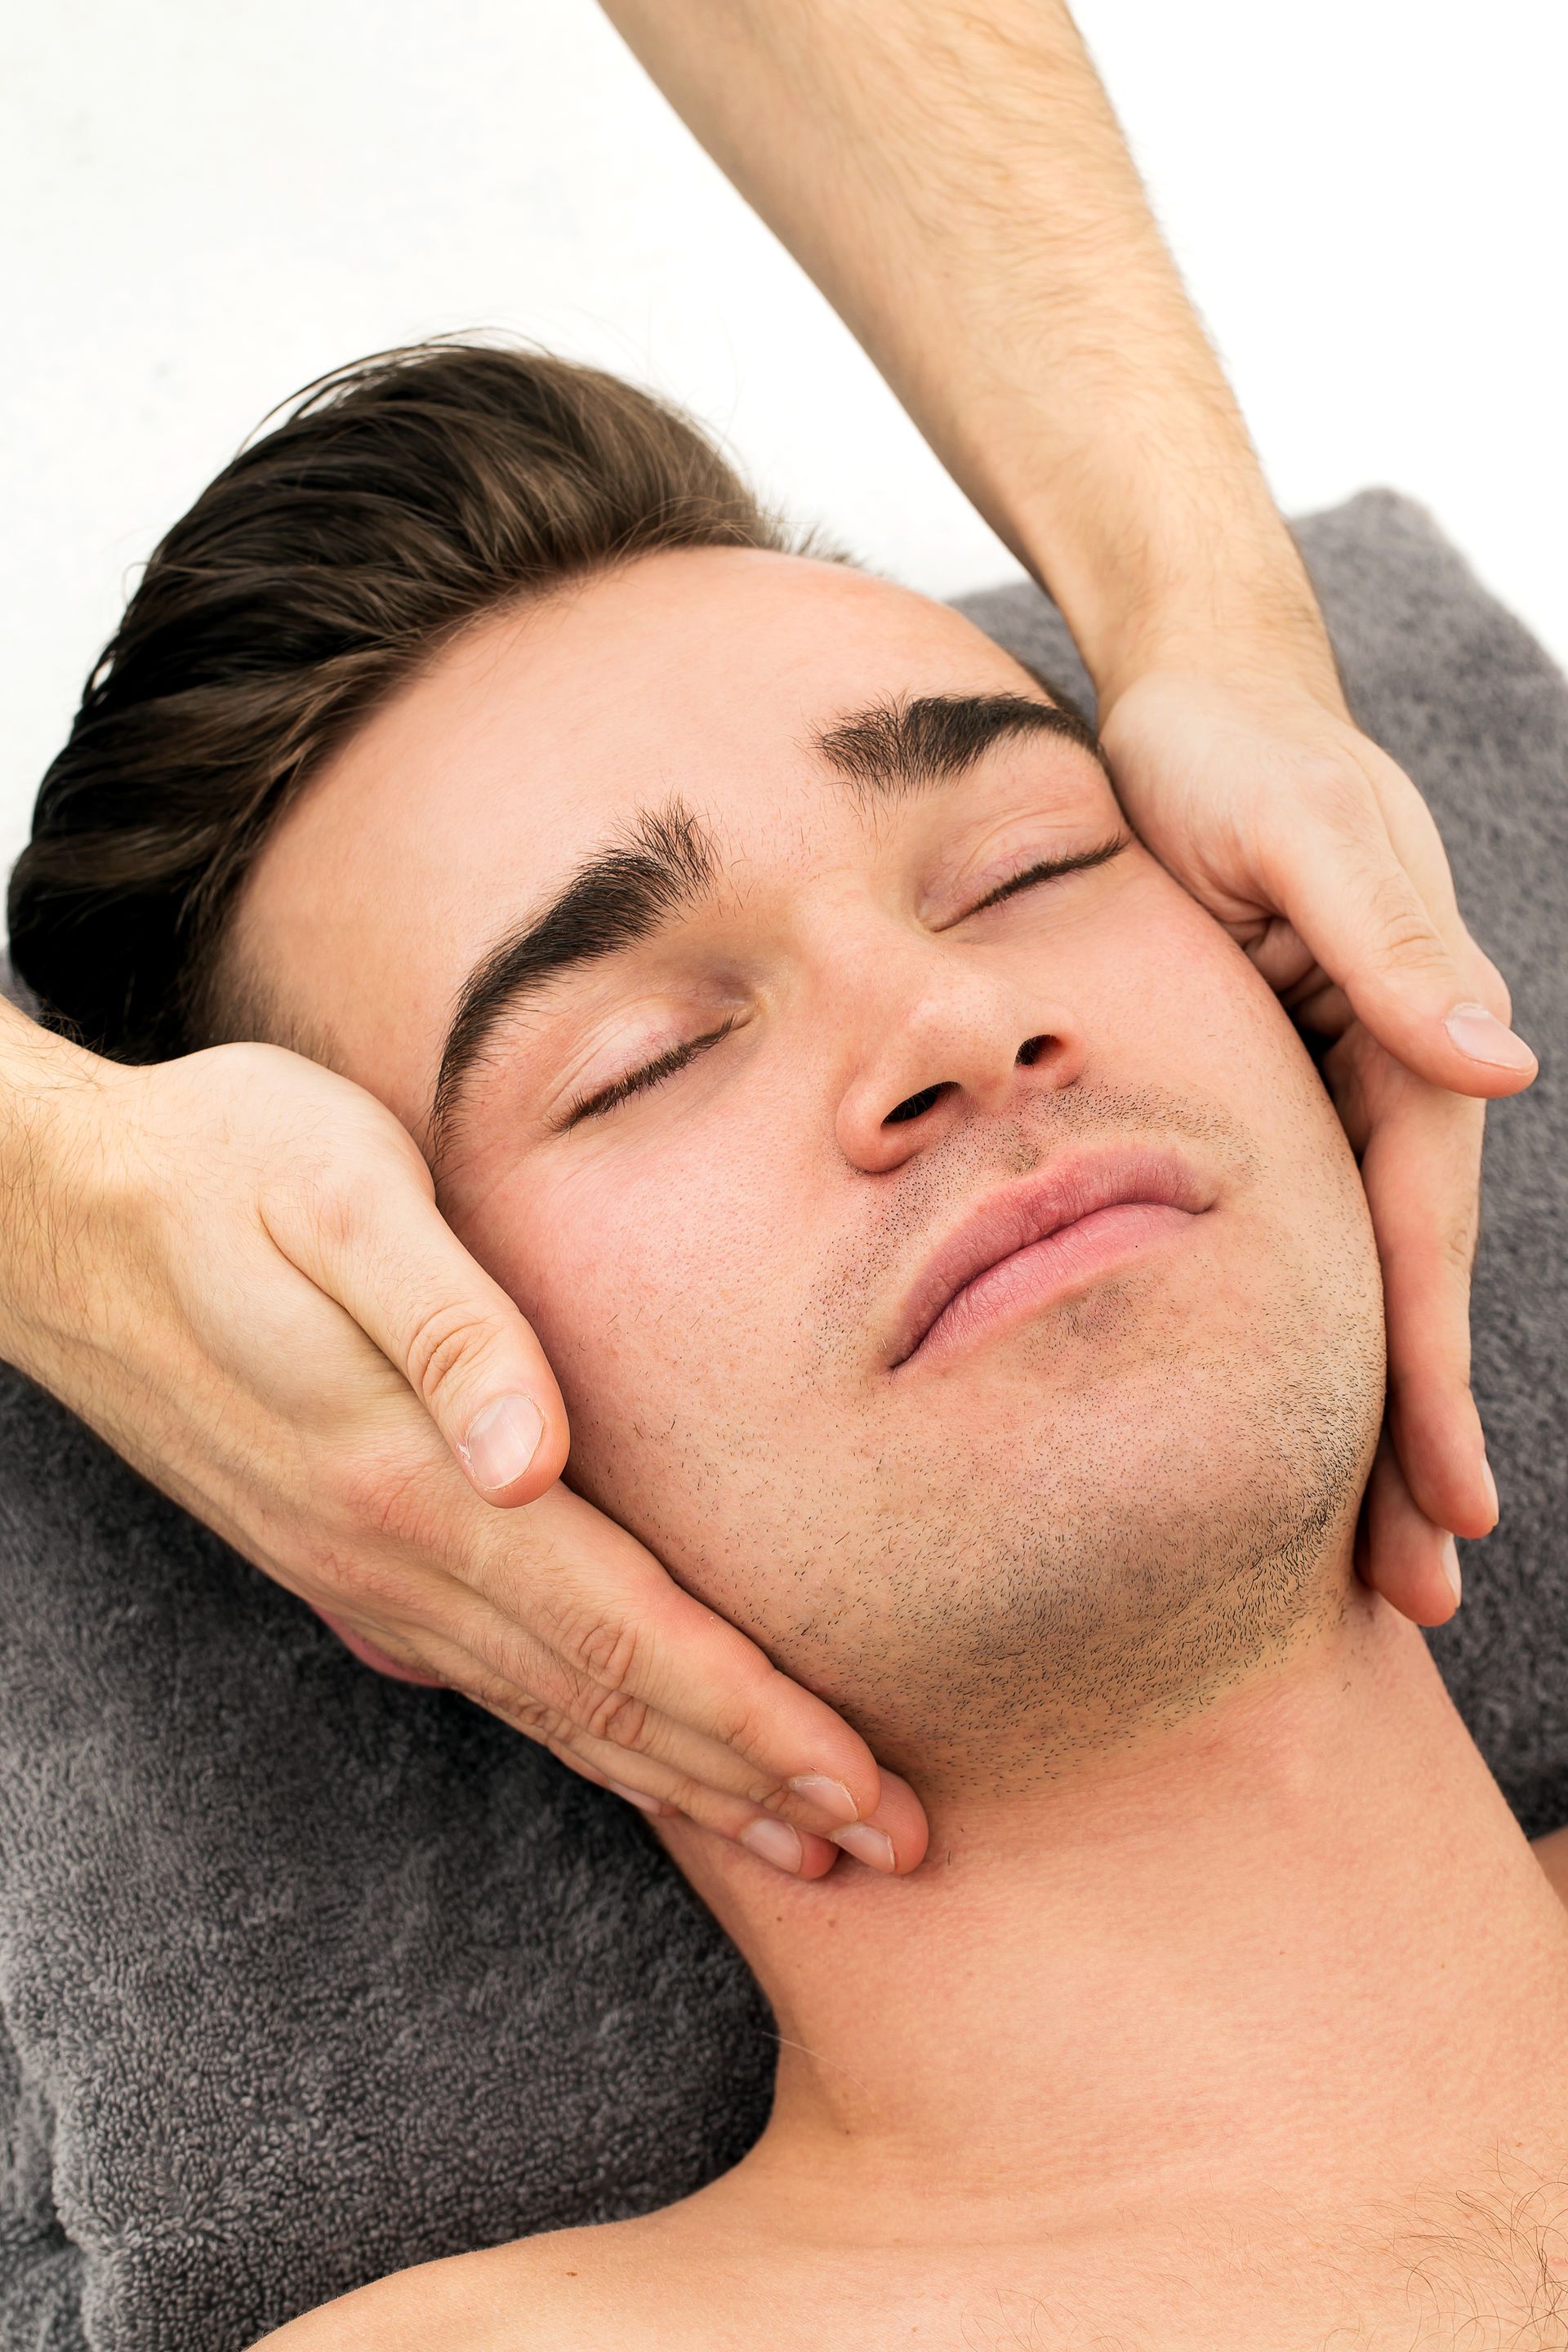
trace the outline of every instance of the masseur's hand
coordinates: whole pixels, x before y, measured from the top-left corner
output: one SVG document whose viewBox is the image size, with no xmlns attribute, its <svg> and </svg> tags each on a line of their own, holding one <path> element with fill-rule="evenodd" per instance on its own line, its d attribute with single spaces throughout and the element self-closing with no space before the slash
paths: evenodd
<svg viewBox="0 0 1568 2352">
<path fill-rule="evenodd" d="M 1360 1159 L 1384 1269 L 1389 1343 L 1390 1416 L 1367 1499 L 1363 1570 L 1394 1604 L 1423 1624 L 1444 1622 L 1459 1600 L 1453 1532 L 1479 1538 L 1496 1523 L 1497 1497 L 1469 1387 L 1468 1287 L 1477 1220 L 1483 1102 L 1528 1086 L 1536 1060 L 1509 1028 L 1509 992 L 1460 920 L 1441 840 L 1423 801 L 1402 770 L 1351 722 L 1326 646 L 1305 620 L 1294 644 L 1188 647 L 1178 663 L 1146 667 L 1101 700 L 1101 732 L 1124 807 L 1149 846 L 1241 942 L 1310 1035 L 1333 1040 L 1322 1067 Z"/>
<path fill-rule="evenodd" d="M 1406 1613 L 1434 1623 L 1452 1612 L 1450 1532 L 1484 1533 L 1495 1510 L 1468 1377 L 1467 1302 L 1482 1098 L 1528 1084 L 1534 1062 L 1489 1015 L 1507 1020 L 1505 992 L 1462 928 L 1436 832 L 1409 781 L 1350 722 L 1310 584 L 1271 497 L 1229 387 L 1182 285 L 1066 0 L 880 0 L 875 8 L 814 0 L 603 0 L 608 13 L 688 122 L 837 308 L 957 481 L 1062 609 L 1096 688 L 1100 720 L 1123 803 L 1147 845 L 1243 942 L 1305 1022 L 1338 1039 L 1325 1067 L 1362 1158 L 1388 1287 L 1392 1431 L 1373 1486 L 1379 1583 Z"/>
<path fill-rule="evenodd" d="M 825 1704 L 786 1678 L 741 1633 L 678 1587 L 637 1542 L 559 1484 L 569 1433 L 555 1381 L 527 1323 L 444 1224 L 422 1157 L 396 1118 L 358 1087 L 294 1054 L 259 1045 L 224 1046 L 157 1066 L 126 1069 L 49 1037 L 0 1003 L 0 1352 L 57 1394 L 140 1469 L 371 1654 L 465 1693 L 584 1774 L 653 1811 L 677 1809 L 787 1870 L 819 1876 L 845 1847 L 873 1865 L 911 1867 L 924 1849 L 924 1820 L 907 1789 L 889 1781 L 887 1832 L 868 1823 L 883 1797 L 866 1744 Z"/>
</svg>

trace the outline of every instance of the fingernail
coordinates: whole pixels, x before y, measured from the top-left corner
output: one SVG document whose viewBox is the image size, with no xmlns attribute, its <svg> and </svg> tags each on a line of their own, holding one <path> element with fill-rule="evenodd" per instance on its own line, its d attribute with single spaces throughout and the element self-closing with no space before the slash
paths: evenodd
<svg viewBox="0 0 1568 2352">
<path fill-rule="evenodd" d="M 512 1483 L 527 1470 L 540 1444 L 545 1424 L 542 1413 L 531 1397 L 518 1394 L 501 1397 L 481 1410 L 469 1428 L 461 1454 L 480 1490 L 487 1492 L 498 1490 Z"/>
<path fill-rule="evenodd" d="M 1489 1496 L 1494 1521 L 1500 1516 L 1500 1507 L 1497 1486 L 1489 1460 L 1484 1456 L 1481 1466 L 1483 1478 Z"/>
<path fill-rule="evenodd" d="M 1443 1571 L 1457 1607 L 1462 1600 L 1462 1580 L 1456 1539 L 1450 1535 L 1447 1538 L 1440 1557 Z"/>
<path fill-rule="evenodd" d="M 1525 1043 L 1479 1003 L 1463 1003 L 1451 1009 L 1445 1024 L 1453 1042 L 1468 1057 L 1488 1065 L 1520 1070 L 1533 1068 L 1536 1057 Z"/>
<path fill-rule="evenodd" d="M 791 1778 L 787 1785 L 793 1792 L 815 1805 L 835 1821 L 846 1825 L 856 1823 L 858 1817 L 858 1808 L 846 1785 L 837 1780 L 816 1772 L 809 1772 Z"/>
<path fill-rule="evenodd" d="M 834 1832 L 832 1842 L 867 1866 L 884 1873 L 892 1873 L 897 1864 L 891 1840 L 884 1832 L 862 1822 Z"/>
<path fill-rule="evenodd" d="M 660 1801 L 643 1792 L 609 1779 L 605 1785 L 625 1801 L 644 1812 L 655 1816 L 662 1814 L 668 1810 Z"/>
<path fill-rule="evenodd" d="M 757 1818 L 740 1833 L 739 1842 L 756 1856 L 777 1869 L 792 1874 L 799 1874 L 802 1861 L 802 1849 L 799 1836 L 789 1824 L 772 1818 Z"/>
</svg>

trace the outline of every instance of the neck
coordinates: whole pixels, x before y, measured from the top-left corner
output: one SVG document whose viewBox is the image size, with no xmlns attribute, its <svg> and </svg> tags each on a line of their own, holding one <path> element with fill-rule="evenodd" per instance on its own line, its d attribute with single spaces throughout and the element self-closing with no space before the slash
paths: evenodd
<svg viewBox="0 0 1568 2352">
<path fill-rule="evenodd" d="M 932 1800 L 931 1855 L 908 1881 L 884 1881 L 844 1864 L 819 1885 L 782 1888 L 760 1864 L 678 1827 L 670 1846 L 750 1960 L 773 2004 L 782 2044 L 775 2113 L 748 2173 L 801 2212 L 862 2210 L 869 2177 L 889 2225 L 963 2231 L 1052 2224 L 1187 2193 L 1196 2180 L 1211 2197 L 1404 2180 L 1520 2140 L 1520 2118 L 1541 2112 L 1543 2053 L 1568 2049 L 1568 1921 L 1443 1690 L 1419 1634 L 1357 1584 L 1340 1620 L 1288 1664 L 1229 1692 L 1198 1718 L 1046 1790 Z"/>
</svg>

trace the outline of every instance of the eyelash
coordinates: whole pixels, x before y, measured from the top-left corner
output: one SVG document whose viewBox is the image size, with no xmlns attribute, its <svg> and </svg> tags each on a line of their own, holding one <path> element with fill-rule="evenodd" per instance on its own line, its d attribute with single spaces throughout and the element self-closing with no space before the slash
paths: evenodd
<svg viewBox="0 0 1568 2352">
<path fill-rule="evenodd" d="M 1068 857 L 1042 860 L 994 889 L 958 919 L 962 922 L 1027 887 L 1073 873 L 1092 869 L 1109 863 L 1130 845 L 1131 836 L 1121 833 L 1094 849 Z"/>
<path fill-rule="evenodd" d="M 670 1047 L 643 1067 L 626 1074 L 598 1093 L 574 1100 L 562 1122 L 563 1132 L 587 1118 L 605 1113 L 637 1094 L 656 1087 L 706 1049 L 730 1034 L 737 1025 L 737 1016 L 731 1016 L 715 1030 Z M 1123 834 L 1090 851 L 1065 859 L 1042 860 L 993 890 L 958 919 L 960 922 L 1040 883 L 1107 864 L 1129 845 L 1131 836 Z"/>
<path fill-rule="evenodd" d="M 670 1047 L 640 1069 L 626 1074 L 595 1095 L 574 1100 L 561 1126 L 568 1129 L 583 1119 L 605 1113 L 637 1094 L 652 1088 L 675 1073 L 703 1050 L 728 1035 L 737 1024 L 736 1016 L 731 1016 L 716 1030 Z"/>
</svg>

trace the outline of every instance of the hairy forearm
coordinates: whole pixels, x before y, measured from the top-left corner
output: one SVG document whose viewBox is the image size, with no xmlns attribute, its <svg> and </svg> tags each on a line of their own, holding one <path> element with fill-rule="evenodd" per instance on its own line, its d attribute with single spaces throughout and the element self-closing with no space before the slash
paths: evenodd
<svg viewBox="0 0 1568 2352">
<path fill-rule="evenodd" d="M 607 13 L 691 128 L 835 304 L 969 498 L 1061 605 L 1104 701 L 1129 674 L 1217 635 L 1294 636 L 1308 662 L 1329 659 L 1310 589 L 1268 489 L 1235 401 L 1160 235 L 1113 113 L 1067 9 L 1058 0 L 604 0 Z"/>
<path fill-rule="evenodd" d="M 0 997 L 0 1359 L 39 1375 L 41 1326 L 50 1320 L 47 1296 L 60 1274 L 62 1161 L 69 1161 L 64 1112 L 93 1087 L 100 1064 L 91 1055 L 38 1026 Z"/>
</svg>

